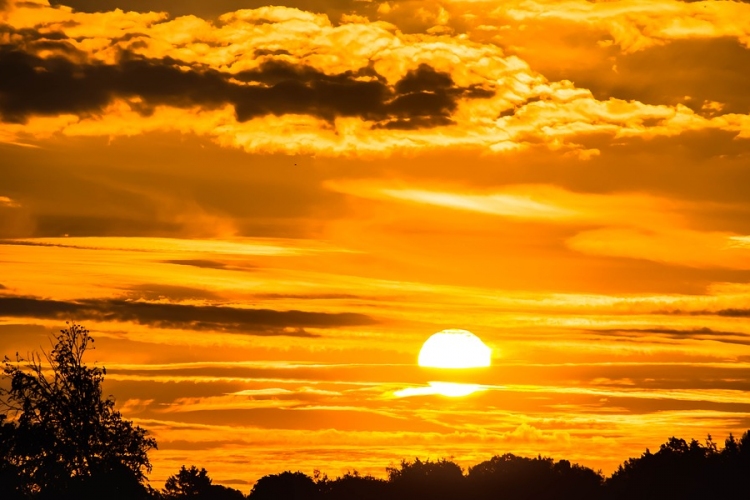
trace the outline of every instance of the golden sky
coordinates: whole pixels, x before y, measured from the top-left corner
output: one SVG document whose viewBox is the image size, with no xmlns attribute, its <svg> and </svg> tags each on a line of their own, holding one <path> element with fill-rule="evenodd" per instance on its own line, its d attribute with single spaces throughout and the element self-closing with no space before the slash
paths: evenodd
<svg viewBox="0 0 750 500">
<path fill-rule="evenodd" d="M 98 341 L 88 360 L 107 367 L 107 385 L 123 414 L 149 430 L 159 443 L 150 480 L 157 486 L 183 464 L 206 467 L 216 482 L 243 489 L 265 474 L 320 469 L 333 477 L 353 468 L 378 475 L 403 458 L 453 458 L 464 467 L 506 452 L 570 459 L 609 473 L 626 458 L 657 447 L 670 436 L 722 439 L 750 428 L 750 43 L 750 3 L 734 1 L 612 0 L 446 0 L 285 0 L 274 7 L 257 0 L 0 0 L 0 355 L 48 348 L 47 336 L 72 319 L 87 326 Z M 469 329 L 492 348 L 492 367 L 462 371 L 418 368 L 419 347 L 431 334 L 447 328 Z M 457 398 L 425 394 L 429 381 L 479 383 L 485 390 Z"/>
</svg>

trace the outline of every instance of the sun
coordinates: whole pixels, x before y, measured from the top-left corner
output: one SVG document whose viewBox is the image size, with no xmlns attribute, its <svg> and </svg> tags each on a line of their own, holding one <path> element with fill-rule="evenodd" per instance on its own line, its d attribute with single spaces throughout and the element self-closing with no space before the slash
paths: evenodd
<svg viewBox="0 0 750 500">
<path fill-rule="evenodd" d="M 466 330 L 450 329 L 433 334 L 423 345 L 419 353 L 418 362 L 419 366 L 424 367 L 447 368 L 467 368 L 488 367 L 491 363 L 491 349 L 487 346 L 474 334 Z"/>
</svg>

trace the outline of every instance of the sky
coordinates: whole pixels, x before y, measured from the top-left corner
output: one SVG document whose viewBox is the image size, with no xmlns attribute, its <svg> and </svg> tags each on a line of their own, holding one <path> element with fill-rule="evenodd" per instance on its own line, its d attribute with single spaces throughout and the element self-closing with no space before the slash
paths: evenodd
<svg viewBox="0 0 750 500">
<path fill-rule="evenodd" d="M 750 428 L 750 71 L 750 3 L 733 1 L 585 0 L 282 0 L 272 7 L 260 0 L 0 0 L 0 355 L 50 350 L 49 337 L 71 320 L 87 326 L 97 342 L 87 361 L 107 368 L 106 387 L 124 416 L 147 429 L 159 441 L 150 482 L 158 487 L 182 465 L 206 467 L 215 482 L 246 490 L 261 476 L 286 470 L 323 471 L 333 478 L 351 469 L 379 476 L 402 459 L 451 458 L 465 467 L 504 453 L 569 459 L 609 474 L 625 459 L 659 447 L 669 436 L 722 439 Z M 492 366 L 467 370 L 418 367 L 418 351 L 431 334 L 450 328 L 470 330 L 492 349 Z M 429 382 L 476 384 L 481 390 L 460 398 L 431 393 Z"/>
</svg>

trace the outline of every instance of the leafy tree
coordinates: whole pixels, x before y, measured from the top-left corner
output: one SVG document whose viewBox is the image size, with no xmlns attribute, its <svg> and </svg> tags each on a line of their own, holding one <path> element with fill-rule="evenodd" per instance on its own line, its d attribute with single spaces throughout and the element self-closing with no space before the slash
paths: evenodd
<svg viewBox="0 0 750 500">
<path fill-rule="evenodd" d="M 22 485 L 18 468 L 16 464 L 10 460 L 15 443 L 15 427 L 10 423 L 6 422 L 8 416 L 0 414 L 0 498 L 7 500 L 14 500 L 23 498 Z"/>
<path fill-rule="evenodd" d="M 303 500 L 314 499 L 318 497 L 318 486 L 312 478 L 301 472 L 296 472 L 286 471 L 279 474 L 265 476 L 258 480 L 252 489 L 248 497 L 251 500 Z"/>
<path fill-rule="evenodd" d="M 399 468 L 389 466 L 386 470 L 394 497 L 407 499 L 423 497 L 438 500 L 446 500 L 463 498 L 465 491 L 465 479 L 461 467 L 450 460 L 442 459 L 435 461 L 428 460 L 422 461 L 417 458 L 412 462 L 402 461 Z"/>
<path fill-rule="evenodd" d="M 191 499 L 198 500 L 202 499 L 211 500 L 242 500 L 246 497 L 238 490 L 220 485 L 214 485 L 205 468 L 199 469 L 193 465 L 189 468 L 182 466 L 177 474 L 169 477 L 166 482 L 161 497 L 165 500 L 172 500 Z"/>
<path fill-rule="evenodd" d="M 18 488 L 26 495 L 38 494 L 58 498 L 79 497 L 86 491 L 108 492 L 110 498 L 136 498 L 144 493 L 145 472 L 152 470 L 147 454 L 157 443 L 143 429 L 122 418 L 112 397 L 102 397 L 102 382 L 107 371 L 103 368 L 86 366 L 83 360 L 85 353 L 93 348 L 94 340 L 87 329 L 74 323 L 61 331 L 51 352 L 43 357 L 34 353 L 29 360 L 16 356 L 16 362 L 4 359 L 3 376 L 9 380 L 9 388 L 0 390 L 0 404 L 11 417 L 11 428 L 4 427 L 3 433 L 8 435 L 2 446 L 4 467 L 13 467 L 22 483 Z"/>
<path fill-rule="evenodd" d="M 520 457 L 508 453 L 500 456 L 496 456 L 469 469 L 468 479 L 471 489 L 478 499 L 496 499 L 500 493 L 507 498 L 540 500 L 561 498 L 596 499 L 600 494 L 602 479 L 601 475 L 588 468 L 562 460 L 556 463 L 552 458 L 541 457 L 533 458 Z"/>
<path fill-rule="evenodd" d="M 182 466 L 177 474 L 169 477 L 165 483 L 163 493 L 164 499 L 178 499 L 198 497 L 207 494 L 212 485 L 212 481 L 209 476 L 205 468 L 199 469 L 193 465 L 189 469 L 184 466 Z"/>
<path fill-rule="evenodd" d="M 329 480 L 326 476 L 316 482 L 324 499 L 329 500 L 348 500 L 352 499 L 363 500 L 378 500 L 388 497 L 388 484 L 385 480 L 376 478 L 370 475 L 361 476 L 358 471 L 354 470 L 347 473 L 333 480 Z"/>
</svg>

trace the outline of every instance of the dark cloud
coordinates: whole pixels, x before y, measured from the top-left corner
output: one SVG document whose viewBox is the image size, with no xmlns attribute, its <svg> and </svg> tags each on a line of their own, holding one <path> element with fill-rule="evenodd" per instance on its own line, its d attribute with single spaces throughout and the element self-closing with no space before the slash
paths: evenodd
<svg viewBox="0 0 750 500">
<path fill-rule="evenodd" d="M 727 317 L 750 317 L 750 309 L 739 309 L 731 308 L 729 309 L 724 309 L 713 312 L 709 312 L 693 313 L 696 314 L 710 314 Z"/>
<path fill-rule="evenodd" d="M 281 311 L 266 309 L 248 309 L 232 307 L 158 303 L 113 299 L 87 299 L 75 301 L 65 301 L 19 296 L 0 296 L 0 316 L 11 317 L 27 317 L 43 319 L 59 319 L 130 322 L 156 327 L 222 331 L 260 335 L 315 336 L 304 331 L 304 327 L 329 328 L 375 324 L 375 320 L 366 315 L 354 313 L 329 313 L 297 311 Z"/>
<path fill-rule="evenodd" d="M 726 308 L 728 309 L 711 310 L 689 311 L 678 310 L 662 311 L 657 314 L 687 315 L 698 316 L 711 316 L 732 317 L 741 318 L 750 317 L 750 309 L 732 308 Z"/>
<path fill-rule="evenodd" d="M 669 43 L 630 53 L 621 53 L 616 46 L 603 49 L 610 57 L 603 57 L 597 67 L 571 65 L 564 67 L 543 66 L 538 68 L 550 79 L 570 79 L 578 86 L 590 89 L 597 99 L 605 100 L 611 97 L 628 100 L 636 100 L 649 104 L 685 105 L 697 112 L 708 116 L 719 113 L 750 113 L 750 95 L 746 90 L 750 85 L 750 72 L 736 70 L 750 65 L 750 50 L 742 45 L 734 38 L 709 39 L 676 40 Z M 723 106 L 721 110 L 704 107 L 708 101 L 720 102 Z"/>
<path fill-rule="evenodd" d="M 6 290 L 9 288 L 7 287 L 1 283 L 0 284 L 0 290 Z"/>
<path fill-rule="evenodd" d="M 139 98 L 144 101 L 138 105 L 138 111 L 147 115 L 154 105 L 212 108 L 227 104 L 233 104 L 238 121 L 246 121 L 263 115 L 308 114 L 328 120 L 341 116 L 355 116 L 391 128 L 422 128 L 448 124 L 459 98 L 482 98 L 492 95 L 492 90 L 474 87 L 464 88 L 456 86 L 450 76 L 423 64 L 411 71 L 391 88 L 383 77 L 369 67 L 330 76 L 310 67 L 272 60 L 264 61 L 258 69 L 233 75 L 199 66 L 184 70 L 189 64 L 172 58 L 150 59 L 123 52 L 118 63 L 111 65 L 94 62 L 76 62 L 68 56 L 59 54 L 45 58 L 17 48 L 6 46 L 0 49 L 0 114 L 5 122 L 23 123 L 30 115 L 53 115 L 63 113 L 86 115 L 98 113 L 115 98 Z"/>
<path fill-rule="evenodd" d="M 175 223 L 165 221 L 139 220 L 132 218 L 105 216 L 92 216 L 49 214 L 39 214 L 35 219 L 35 234 L 57 236 L 66 235 L 74 237 L 95 234 L 103 236 L 139 236 L 151 234 L 171 234 L 178 233 L 181 226 Z"/>
<path fill-rule="evenodd" d="M 219 261 L 215 261 L 206 259 L 176 259 L 174 260 L 169 260 L 161 261 L 164 263 L 178 265 L 187 266 L 210 269 L 221 269 L 219 270 L 234 269 L 225 263 Z"/>
<path fill-rule="evenodd" d="M 586 330 L 593 333 L 627 337 L 639 337 L 643 335 L 658 335 L 667 337 L 673 339 L 684 340 L 688 339 L 697 340 L 710 340 L 725 343 L 741 345 L 750 345 L 750 335 L 741 332 L 723 331 L 719 331 L 704 327 L 703 328 L 687 329 L 655 328 L 646 328 L 630 329 L 626 328 L 616 329 L 592 329 Z M 747 315 L 750 316 L 750 310 Z"/>
<path fill-rule="evenodd" d="M 337 20 L 342 13 L 350 13 L 354 11 L 361 15 L 374 14 L 377 8 L 377 3 L 358 0 L 282 0 L 271 3 L 267 0 L 213 0 L 209 2 L 204 0 L 50 0 L 52 5 L 67 5 L 81 12 L 104 12 L 111 11 L 117 8 L 127 11 L 147 12 L 152 11 L 167 12 L 173 17 L 185 15 L 194 15 L 205 18 L 214 19 L 222 14 L 242 9 L 253 9 L 272 5 L 298 8 L 317 13 L 325 13 L 333 20 Z"/>
</svg>

